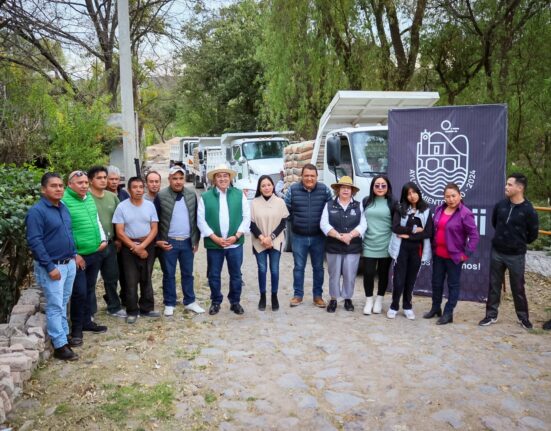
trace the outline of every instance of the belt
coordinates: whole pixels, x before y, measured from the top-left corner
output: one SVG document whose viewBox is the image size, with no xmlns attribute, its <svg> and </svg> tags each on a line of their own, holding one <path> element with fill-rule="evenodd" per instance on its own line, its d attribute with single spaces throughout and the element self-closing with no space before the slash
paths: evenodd
<svg viewBox="0 0 551 431">
<path fill-rule="evenodd" d="M 73 260 L 73 258 L 66 258 L 68 259 L 53 260 L 53 263 L 57 265 L 65 265 L 69 263 L 70 263 L 71 260 Z"/>
<path fill-rule="evenodd" d="M 184 241 L 190 238 L 189 236 L 185 237 L 170 237 L 167 239 L 179 241 Z"/>
</svg>

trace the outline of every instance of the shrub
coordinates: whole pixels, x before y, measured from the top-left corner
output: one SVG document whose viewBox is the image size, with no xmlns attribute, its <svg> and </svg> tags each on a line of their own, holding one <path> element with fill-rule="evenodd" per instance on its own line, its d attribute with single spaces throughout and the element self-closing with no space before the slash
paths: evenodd
<svg viewBox="0 0 551 431">
<path fill-rule="evenodd" d="M 43 171 L 27 166 L 19 168 L 7 165 L 0 165 L 0 323 L 5 321 L 11 309 L 18 299 L 21 285 L 32 269 L 32 261 L 27 247 L 25 231 L 25 218 L 29 208 L 36 202 L 40 195 L 40 178 Z"/>
</svg>

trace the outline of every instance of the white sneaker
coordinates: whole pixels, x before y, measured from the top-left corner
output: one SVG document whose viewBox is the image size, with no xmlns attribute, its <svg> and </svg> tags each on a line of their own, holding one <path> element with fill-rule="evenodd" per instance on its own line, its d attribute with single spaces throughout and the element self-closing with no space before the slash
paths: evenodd
<svg viewBox="0 0 551 431">
<path fill-rule="evenodd" d="M 192 303 L 185 306 L 185 309 L 188 310 L 192 311 L 198 314 L 204 313 L 206 311 L 198 305 L 196 301 Z"/>
<path fill-rule="evenodd" d="M 389 309 L 387 313 L 387 317 L 390 319 L 394 319 L 396 317 L 397 313 L 397 311 L 390 308 Z"/>
<path fill-rule="evenodd" d="M 174 312 L 174 306 L 165 306 L 164 311 L 164 316 L 169 317 L 173 316 Z"/>
<path fill-rule="evenodd" d="M 110 313 L 108 314 L 114 317 L 125 318 L 127 317 L 127 314 L 125 310 L 123 309 L 121 309 L 116 312 L 112 313 Z"/>
<path fill-rule="evenodd" d="M 380 314 L 382 311 L 383 300 L 383 296 L 377 295 L 373 308 L 373 313 L 376 314 Z"/>
<path fill-rule="evenodd" d="M 410 320 L 415 320 L 415 315 L 412 309 L 407 309 L 409 310 L 403 310 L 403 312 L 406 318 Z"/>
<path fill-rule="evenodd" d="M 372 296 L 366 298 L 366 302 L 363 310 L 363 314 L 366 315 L 371 315 L 373 306 L 373 298 Z"/>
</svg>

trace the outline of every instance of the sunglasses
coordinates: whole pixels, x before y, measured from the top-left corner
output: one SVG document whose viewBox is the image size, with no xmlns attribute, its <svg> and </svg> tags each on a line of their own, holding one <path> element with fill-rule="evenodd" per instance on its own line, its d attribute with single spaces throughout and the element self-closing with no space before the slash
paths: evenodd
<svg viewBox="0 0 551 431">
<path fill-rule="evenodd" d="M 374 188 L 379 189 L 385 189 L 387 188 L 387 184 L 374 184 Z"/>
<path fill-rule="evenodd" d="M 68 182 L 69 181 L 75 177 L 87 176 L 87 173 L 84 171 L 79 171 L 81 170 L 73 172 L 68 178 Z"/>
</svg>

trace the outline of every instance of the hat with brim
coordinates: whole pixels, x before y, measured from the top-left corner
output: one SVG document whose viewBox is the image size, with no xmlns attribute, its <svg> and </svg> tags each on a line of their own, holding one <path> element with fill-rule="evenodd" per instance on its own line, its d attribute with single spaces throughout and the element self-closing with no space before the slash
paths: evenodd
<svg viewBox="0 0 551 431">
<path fill-rule="evenodd" d="M 214 182 L 214 176 L 219 173 L 226 173 L 230 175 L 230 180 L 232 180 L 236 176 L 236 172 L 228 168 L 225 164 L 222 164 L 217 166 L 212 170 L 207 173 L 207 177 L 210 182 Z"/>
<path fill-rule="evenodd" d="M 352 191 L 352 193 L 356 193 L 360 190 L 358 187 L 354 185 L 352 179 L 348 176 L 344 176 L 339 179 L 337 183 L 331 184 L 331 187 L 337 194 L 341 186 L 347 186 L 351 187 Z"/>
</svg>

